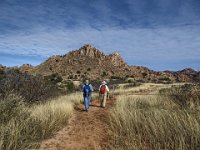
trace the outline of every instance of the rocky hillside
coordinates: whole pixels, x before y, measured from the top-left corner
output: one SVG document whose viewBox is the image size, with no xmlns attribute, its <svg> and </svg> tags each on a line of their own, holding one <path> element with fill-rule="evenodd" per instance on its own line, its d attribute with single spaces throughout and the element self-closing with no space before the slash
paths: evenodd
<svg viewBox="0 0 200 150">
<path fill-rule="evenodd" d="M 131 72 L 129 67 L 124 61 L 121 57 L 119 53 L 116 52 L 112 54 L 108 55 L 106 55 L 97 49 L 87 44 L 82 47 L 78 50 L 73 51 L 65 55 L 61 56 L 60 55 L 51 57 L 43 63 L 33 68 L 30 67 L 30 69 L 25 71 L 27 71 L 33 74 L 38 74 L 49 75 L 53 73 L 57 73 L 61 75 L 62 77 L 70 79 L 74 79 L 87 78 L 93 79 L 100 78 L 98 79 L 105 78 L 109 78 L 113 76 L 121 77 L 125 76 Z M 25 69 L 21 69 L 22 72 Z"/>
<path fill-rule="evenodd" d="M 107 79 L 111 78 L 114 79 L 127 78 L 131 78 L 137 80 L 148 82 L 163 82 L 186 81 L 200 81 L 200 73 L 192 69 L 188 68 L 181 71 L 173 72 L 171 71 L 157 72 L 141 66 L 129 66 L 117 52 L 107 55 L 102 52 L 94 47 L 88 44 L 86 44 L 78 50 L 71 51 L 68 54 L 62 55 L 53 56 L 41 64 L 35 67 L 27 64 L 20 67 L 20 72 L 27 72 L 33 74 L 41 74 L 46 76 L 57 73 L 65 79 L 71 79 L 78 80 L 88 78 L 93 79 L 91 80 L 98 79 Z"/>
</svg>

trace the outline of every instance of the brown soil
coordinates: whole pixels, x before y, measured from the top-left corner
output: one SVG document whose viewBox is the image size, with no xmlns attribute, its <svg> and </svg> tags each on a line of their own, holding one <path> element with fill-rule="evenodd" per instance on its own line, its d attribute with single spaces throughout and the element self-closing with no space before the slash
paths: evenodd
<svg viewBox="0 0 200 150">
<path fill-rule="evenodd" d="M 112 106 L 113 104 L 113 100 L 107 100 L 107 103 L 106 108 L 103 108 L 99 107 L 99 101 L 97 100 L 92 101 L 88 114 L 86 111 L 85 113 L 84 105 L 82 104 L 76 107 L 75 112 L 67 126 L 56 134 L 52 139 L 47 140 L 41 143 L 40 150 L 92 150 L 96 149 L 97 150 L 110 149 L 108 146 L 108 116 L 109 110 Z"/>
</svg>

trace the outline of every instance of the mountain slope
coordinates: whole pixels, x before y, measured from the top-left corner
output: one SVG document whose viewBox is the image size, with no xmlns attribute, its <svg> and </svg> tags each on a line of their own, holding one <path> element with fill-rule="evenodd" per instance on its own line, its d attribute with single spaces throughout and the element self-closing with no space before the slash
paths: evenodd
<svg viewBox="0 0 200 150">
<path fill-rule="evenodd" d="M 87 77 L 92 79 L 105 77 L 109 77 L 113 75 L 122 77 L 128 73 L 129 71 L 130 73 L 129 67 L 124 61 L 119 54 L 115 52 L 115 53 L 108 55 L 106 55 L 97 49 L 93 47 L 90 45 L 85 45 L 79 49 L 62 56 L 53 56 L 51 57 L 43 63 L 39 65 L 34 68 L 29 70 L 30 73 L 34 74 L 38 74 L 49 75 L 53 73 L 57 73 L 67 78 L 76 78 Z"/>
<path fill-rule="evenodd" d="M 185 69 L 181 71 L 173 72 L 171 71 L 157 72 L 141 66 L 129 66 L 117 52 L 107 55 L 102 52 L 94 47 L 88 44 L 86 44 L 78 50 L 71 51 L 67 54 L 54 56 L 51 57 L 41 64 L 35 67 L 28 65 L 24 65 L 19 69 L 23 72 L 28 72 L 32 74 L 41 74 L 45 76 L 57 73 L 66 79 L 78 79 L 89 78 L 93 80 L 95 79 L 120 78 L 125 78 L 131 77 L 137 80 L 141 80 L 151 82 L 161 82 L 165 81 L 169 82 L 173 81 L 200 81 L 200 73 L 190 68 Z"/>
</svg>

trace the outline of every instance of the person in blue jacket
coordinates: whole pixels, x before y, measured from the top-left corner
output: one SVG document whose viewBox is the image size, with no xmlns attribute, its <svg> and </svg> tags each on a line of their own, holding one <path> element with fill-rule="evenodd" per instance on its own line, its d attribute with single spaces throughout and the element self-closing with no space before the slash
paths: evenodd
<svg viewBox="0 0 200 150">
<path fill-rule="evenodd" d="M 83 85 L 82 92 L 83 90 L 84 103 L 86 112 L 88 112 L 91 98 L 91 94 L 93 90 L 93 88 L 91 84 L 90 85 L 89 80 L 86 80 L 85 84 Z"/>
</svg>

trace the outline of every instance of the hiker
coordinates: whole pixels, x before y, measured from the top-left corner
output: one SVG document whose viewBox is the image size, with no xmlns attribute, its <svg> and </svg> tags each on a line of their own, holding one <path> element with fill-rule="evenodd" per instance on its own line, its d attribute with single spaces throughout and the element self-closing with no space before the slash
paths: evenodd
<svg viewBox="0 0 200 150">
<path fill-rule="evenodd" d="M 85 84 L 83 85 L 82 92 L 83 90 L 84 103 L 86 112 L 88 112 L 89 106 L 90 104 L 91 94 L 93 90 L 93 88 L 91 84 L 90 85 L 89 80 L 86 80 Z"/>
<path fill-rule="evenodd" d="M 107 85 L 105 84 L 107 84 L 106 81 L 103 81 L 101 85 L 100 86 L 99 90 L 100 102 L 100 106 L 104 108 L 105 108 L 107 96 L 108 96 L 109 89 Z"/>
</svg>

